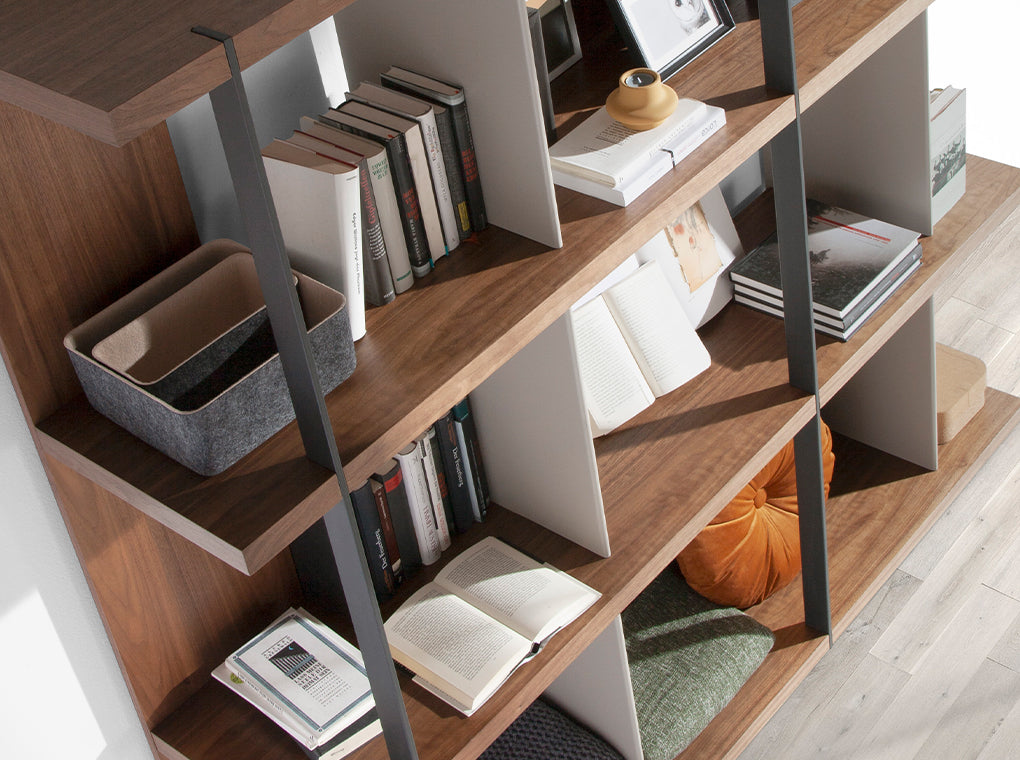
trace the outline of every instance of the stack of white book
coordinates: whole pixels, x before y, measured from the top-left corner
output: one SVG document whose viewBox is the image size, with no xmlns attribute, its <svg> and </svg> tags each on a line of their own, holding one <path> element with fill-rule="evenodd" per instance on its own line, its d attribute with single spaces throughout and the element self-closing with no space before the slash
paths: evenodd
<svg viewBox="0 0 1020 760">
<path fill-rule="evenodd" d="M 808 243 L 810 262 L 814 329 L 846 341 L 864 323 L 921 264 L 922 251 L 917 232 L 840 208 L 808 200 Z M 776 316 L 783 316 L 783 294 L 780 277 L 779 247 L 774 234 L 730 269 L 730 277 L 734 286 L 734 298 L 737 302 Z"/>
<path fill-rule="evenodd" d="M 674 113 L 659 126 L 649 130 L 635 131 L 612 119 L 604 107 L 600 108 L 580 125 L 549 148 L 554 183 L 622 206 L 626 206 L 726 124 L 725 109 L 687 98 L 681 98 Z"/>
<path fill-rule="evenodd" d="M 214 677 L 270 718 L 300 744 L 306 755 L 317 760 L 339 760 L 382 732 L 381 727 L 360 652 L 352 645 L 303 609 L 290 609 L 261 632 L 234 652 L 212 672 Z"/>
</svg>

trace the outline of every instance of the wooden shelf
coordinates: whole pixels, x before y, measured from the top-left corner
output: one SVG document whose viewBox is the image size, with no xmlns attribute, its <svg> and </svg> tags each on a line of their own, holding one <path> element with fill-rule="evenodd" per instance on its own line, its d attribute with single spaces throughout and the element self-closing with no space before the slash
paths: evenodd
<svg viewBox="0 0 1020 760">
<path fill-rule="evenodd" d="M 191 31 L 197 25 L 232 35 L 242 69 L 248 67 L 349 4 L 352 0 L 253 0 L 249 2 L 211 4 L 197 0 L 168 3 L 140 3 L 129 0 L 56 0 L 47 3 L 25 2 L 5 3 L 0 14 L 0 29 L 4 29 L 0 53 L 0 99 L 111 144 L 121 146 L 156 125 L 230 78 L 221 44 Z"/>
<path fill-rule="evenodd" d="M 357 345 L 358 369 L 326 400 L 348 482 L 358 484 L 560 316 L 568 307 L 686 207 L 701 197 L 794 118 L 793 98 L 770 96 L 761 86 L 732 105 L 726 127 L 632 205 L 624 209 L 571 191 L 558 190 L 564 246 L 554 250 L 493 226 L 483 232 L 476 243 L 466 243 L 393 304 L 368 312 L 368 333 Z M 299 432 L 293 423 L 222 475 L 202 479 L 98 415 L 81 395 L 38 424 L 42 443 L 51 455 L 242 572 L 253 574 L 339 501 L 339 488 L 330 472 L 304 461 Z"/>
<path fill-rule="evenodd" d="M 308 461 L 293 423 L 220 476 L 203 479 L 142 443 L 94 411 L 81 394 L 58 340 L 68 329 L 193 247 L 196 235 L 163 120 L 229 78 L 221 45 L 190 31 L 197 24 L 233 35 L 242 67 L 251 66 L 353 0 L 281 0 L 204 4 L 189 0 L 169 6 L 114 0 L 39 4 L 16 0 L 0 12 L 0 155 L 25 196 L 14 211 L 28 230 L 35 206 L 84 229 L 67 232 L 31 228 L 22 256 L 3 256 L 3 350 L 141 717 L 162 755 L 177 760 L 251 756 L 297 760 L 304 755 L 282 732 L 206 675 L 232 648 L 290 604 L 302 604 L 287 547 L 341 499 L 334 474 Z M 423 760 L 472 760 L 555 680 L 767 461 L 843 387 L 1020 203 L 1020 171 L 969 156 L 967 194 L 924 241 L 924 266 L 845 344 L 818 334 L 819 400 L 789 386 L 783 322 L 732 303 L 700 333 L 713 359 L 711 368 L 594 445 L 613 554 L 606 559 L 496 505 L 486 522 L 455 538 L 448 557 L 487 534 L 496 534 L 571 573 L 604 594 L 597 604 L 559 634 L 470 719 L 400 677 L 414 738 Z M 625 209 L 557 187 L 563 247 L 553 250 L 493 226 L 440 262 L 433 273 L 387 307 L 369 310 L 367 336 L 357 345 L 358 369 L 325 400 L 349 483 L 355 486 L 528 344 L 641 245 L 758 152 L 798 117 L 795 96 L 766 89 L 756 2 L 733 0 L 736 29 L 670 81 L 681 94 L 726 108 L 727 125 Z M 940 469 L 931 473 L 841 438 L 828 511 L 832 616 L 838 635 L 994 447 L 1020 420 L 1020 399 L 989 391 L 984 409 L 939 453 Z M 920 15 L 930 0 L 807 0 L 793 9 L 801 109 L 809 108 Z M 776 633 L 777 643 L 764 665 L 682 757 L 733 758 L 828 649 L 829 638 L 806 627 L 800 584 L 795 582 L 750 612 Z M 584 46 L 584 59 L 553 82 L 558 132 L 563 135 L 603 103 L 620 72 L 636 64 L 609 22 L 604 2 L 574 3 Z M 744 211 L 736 223 L 748 250 L 775 226 L 768 193 Z M 347 615 L 306 602 L 311 611 L 352 639 Z M 383 617 L 439 568 L 433 565 L 382 606 Z M 353 755 L 354 760 L 386 758 L 381 737 Z M 52 251 L 73 250 L 56 266 Z"/>
</svg>

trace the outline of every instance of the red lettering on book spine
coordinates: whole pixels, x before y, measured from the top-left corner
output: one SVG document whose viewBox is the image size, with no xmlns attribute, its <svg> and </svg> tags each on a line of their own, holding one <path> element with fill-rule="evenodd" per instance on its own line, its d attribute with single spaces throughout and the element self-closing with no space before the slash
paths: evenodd
<svg viewBox="0 0 1020 760">
<path fill-rule="evenodd" d="M 474 181 L 478 179 L 478 172 L 474 152 L 471 150 L 463 150 L 461 154 L 465 177 L 465 181 Z"/>
</svg>

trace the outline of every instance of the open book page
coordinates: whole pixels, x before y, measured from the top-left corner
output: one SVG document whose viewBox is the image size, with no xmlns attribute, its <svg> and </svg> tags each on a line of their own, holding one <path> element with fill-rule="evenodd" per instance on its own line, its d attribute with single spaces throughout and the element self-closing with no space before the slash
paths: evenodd
<svg viewBox="0 0 1020 760">
<path fill-rule="evenodd" d="M 516 631 L 533 643 L 542 642 L 558 629 L 578 616 L 599 598 L 599 593 L 565 573 L 535 560 L 496 538 L 490 536 L 464 551 L 437 575 L 435 582 Z"/>
<path fill-rule="evenodd" d="M 474 607 L 467 602 L 433 584 L 428 584 L 414 594 L 385 622 L 384 627 L 394 659 L 453 698 L 460 705 L 472 710 L 485 700 L 531 652 L 532 642 Z"/>
<path fill-rule="evenodd" d="M 572 311 L 570 315 L 583 394 L 590 417 L 593 435 L 598 436 L 608 433 L 652 404 L 655 397 L 602 296 Z"/>
<path fill-rule="evenodd" d="M 224 664 L 268 700 L 290 712 L 299 724 L 305 726 L 315 744 L 337 732 L 375 706 L 365 670 L 358 650 L 316 619 L 301 610 L 290 610 L 261 633 L 231 655 Z"/>
<path fill-rule="evenodd" d="M 663 275 L 657 261 L 653 260 L 643 265 L 633 274 L 608 290 L 603 297 L 655 396 L 661 396 L 679 387 L 707 368 L 711 361 L 709 354 L 691 324 L 672 289 Z"/>
</svg>

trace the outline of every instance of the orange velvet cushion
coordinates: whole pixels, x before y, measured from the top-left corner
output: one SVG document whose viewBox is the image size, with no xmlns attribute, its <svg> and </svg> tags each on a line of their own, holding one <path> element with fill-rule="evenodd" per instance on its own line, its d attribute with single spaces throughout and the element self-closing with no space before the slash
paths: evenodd
<svg viewBox="0 0 1020 760">
<path fill-rule="evenodd" d="M 761 602 L 796 577 L 800 570 L 800 548 L 794 450 L 791 440 L 680 554 L 676 560 L 688 584 L 704 597 L 719 604 L 745 608 Z M 831 433 L 823 421 L 822 432 L 824 486 L 827 497 L 834 464 Z"/>
</svg>

